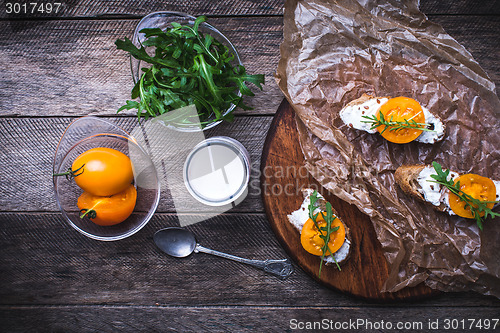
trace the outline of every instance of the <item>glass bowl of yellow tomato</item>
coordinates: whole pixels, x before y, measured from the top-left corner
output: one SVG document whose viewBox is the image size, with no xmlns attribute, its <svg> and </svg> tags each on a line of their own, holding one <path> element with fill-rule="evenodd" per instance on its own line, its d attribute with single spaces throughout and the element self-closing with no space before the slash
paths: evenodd
<svg viewBox="0 0 500 333">
<path fill-rule="evenodd" d="M 53 181 L 56 200 L 64 218 L 75 229 L 86 236 L 97 240 L 108 241 L 118 240 L 131 236 L 145 226 L 156 210 L 160 196 L 160 183 L 156 168 L 149 155 L 137 141 L 121 128 L 101 118 L 87 116 L 75 120 L 67 127 L 58 144 L 53 162 Z"/>
</svg>

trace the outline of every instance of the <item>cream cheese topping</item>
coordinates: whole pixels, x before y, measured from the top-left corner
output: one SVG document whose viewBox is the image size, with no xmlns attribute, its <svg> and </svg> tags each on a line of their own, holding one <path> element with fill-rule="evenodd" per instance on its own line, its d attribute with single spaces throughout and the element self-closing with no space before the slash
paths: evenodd
<svg viewBox="0 0 500 333">
<path fill-rule="evenodd" d="M 452 215 L 456 215 L 449 206 L 448 201 L 448 192 L 445 187 L 431 181 L 435 180 L 430 175 L 436 175 L 435 169 L 431 166 L 427 166 L 422 169 L 417 178 L 417 181 L 419 185 L 418 192 L 422 194 L 425 200 L 429 202 L 435 206 L 439 206 L 443 203 L 445 207 L 445 211 Z M 458 177 L 458 174 L 451 171 L 447 179 L 449 180 Z"/>
<path fill-rule="evenodd" d="M 362 122 L 368 120 L 362 117 L 365 116 L 371 117 L 378 114 L 381 105 L 386 103 L 389 99 L 384 97 L 385 98 L 372 98 L 368 100 L 361 104 L 353 105 L 347 105 L 340 111 L 339 115 L 344 123 L 348 126 L 352 128 L 365 131 L 369 133 L 377 133 L 377 129 L 370 129 L 372 124 Z"/>
<path fill-rule="evenodd" d="M 443 139 L 445 132 L 444 125 L 440 119 L 435 116 L 431 113 L 430 113 L 428 109 L 422 106 L 422 110 L 423 110 L 426 123 L 432 126 L 433 131 L 424 131 L 417 137 L 416 141 L 424 143 L 429 143 L 431 144 L 439 141 Z"/>
</svg>

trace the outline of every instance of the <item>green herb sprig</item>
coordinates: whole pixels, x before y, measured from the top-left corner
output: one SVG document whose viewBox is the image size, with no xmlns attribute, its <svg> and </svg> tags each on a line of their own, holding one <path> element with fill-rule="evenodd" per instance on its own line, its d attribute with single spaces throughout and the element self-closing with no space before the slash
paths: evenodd
<svg viewBox="0 0 500 333">
<path fill-rule="evenodd" d="M 208 123 L 223 120 L 231 121 L 233 117 L 232 113 L 223 115 L 233 104 L 246 110 L 252 109 L 243 103 L 243 95 L 254 96 L 254 94 L 245 83 L 249 82 L 261 89 L 264 82 L 264 74 L 249 75 L 243 66 L 233 66 L 235 55 L 224 45 L 212 36 L 199 31 L 199 25 L 207 19 L 203 16 L 199 16 L 195 21 L 193 26 L 183 25 L 172 23 L 172 27 L 164 31 L 158 28 L 145 28 L 140 31 L 146 38 L 139 49 L 127 37 L 123 40 L 118 39 L 115 43 L 118 49 L 126 51 L 133 57 L 152 65 L 148 68 L 142 68 L 142 74 L 132 90 L 131 97 L 140 101 L 129 100 L 117 111 L 137 109 L 138 118 L 145 118 L 154 117 L 179 108 L 194 104 L 198 110 L 199 122 L 192 119 L 193 115 L 176 120 L 181 126 L 201 123 L 204 128 Z M 146 50 L 147 46 L 154 48 L 154 55 L 150 56 Z"/>
<path fill-rule="evenodd" d="M 325 206 L 326 210 L 326 215 L 322 212 L 314 214 L 314 212 L 317 208 L 316 203 L 318 199 L 318 192 L 314 191 L 310 196 L 310 203 L 308 207 L 309 216 L 320 233 L 321 240 L 322 238 L 324 242 L 322 249 L 321 247 L 322 253 L 320 265 L 318 277 L 322 276 L 321 275 L 322 267 L 325 256 L 330 255 L 334 261 L 337 266 L 338 270 L 341 271 L 340 266 L 331 252 L 328 246 L 331 234 L 339 229 L 339 226 L 331 228 L 333 221 L 338 218 L 332 214 L 333 212 L 331 204 L 328 201 Z M 326 227 L 319 227 L 319 226 L 316 220 L 320 213 L 326 223 Z"/>
<path fill-rule="evenodd" d="M 369 116 L 361 116 L 368 120 L 360 122 L 372 124 L 370 130 L 375 129 L 380 126 L 385 126 L 381 134 L 385 132 L 388 128 L 390 132 L 391 131 L 398 131 L 404 129 L 416 129 L 424 131 L 428 131 L 433 132 L 430 128 L 431 125 L 426 123 L 418 123 L 412 119 L 401 121 L 394 121 L 393 116 L 388 120 L 386 120 L 382 112 L 379 110 L 379 118 L 375 115 Z"/>
<path fill-rule="evenodd" d="M 433 182 L 444 186 L 452 193 L 456 195 L 464 202 L 465 208 L 469 207 L 480 230 L 483 230 L 483 221 L 489 217 L 493 218 L 496 216 L 500 216 L 500 214 L 492 211 L 491 209 L 487 207 L 487 204 L 492 203 L 498 203 L 498 201 L 482 201 L 471 196 L 461 190 L 459 181 L 455 183 L 452 179 L 448 180 L 448 177 L 450 173 L 450 169 L 443 170 L 441 165 L 435 161 L 431 164 L 436 172 L 436 175 L 430 175 L 435 180 L 428 180 L 429 182 Z M 481 213 L 484 212 L 484 216 L 482 218 Z"/>
</svg>

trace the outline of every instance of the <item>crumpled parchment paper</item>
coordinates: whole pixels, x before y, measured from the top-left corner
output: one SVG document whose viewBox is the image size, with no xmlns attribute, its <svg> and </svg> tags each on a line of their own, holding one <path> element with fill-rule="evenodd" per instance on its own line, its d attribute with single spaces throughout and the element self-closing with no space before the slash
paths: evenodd
<svg viewBox="0 0 500 333">
<path fill-rule="evenodd" d="M 467 50 L 444 31 L 442 27 L 429 21 L 418 9 L 418 1 L 374 0 L 309 0 L 305 1 L 287 0 L 285 5 L 284 36 L 276 77 L 277 83 L 296 112 L 300 141 L 307 169 L 328 190 L 345 201 L 354 204 L 371 219 L 390 267 L 390 274 L 383 291 L 394 291 L 423 282 L 432 288 L 447 291 L 472 290 L 500 297 L 500 218 L 484 222 L 484 231 L 480 232 L 474 221 L 442 213 L 404 194 L 394 180 L 394 170 L 404 164 L 430 164 L 433 160 L 459 173 L 476 173 L 500 181 L 500 102 L 495 93 L 495 85 Z M 444 141 L 432 145 L 415 142 L 402 145 L 387 142 L 382 137 L 346 127 L 337 115 L 342 107 L 365 93 L 380 96 L 405 96 L 414 98 L 443 120 L 447 127 Z"/>
</svg>

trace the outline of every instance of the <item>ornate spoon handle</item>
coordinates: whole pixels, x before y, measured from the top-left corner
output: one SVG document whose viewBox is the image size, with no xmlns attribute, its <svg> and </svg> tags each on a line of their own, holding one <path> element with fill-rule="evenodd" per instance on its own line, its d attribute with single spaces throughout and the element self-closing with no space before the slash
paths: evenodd
<svg viewBox="0 0 500 333">
<path fill-rule="evenodd" d="M 293 267 L 291 263 L 288 259 L 272 260 L 269 259 L 265 260 L 252 260 L 235 256 L 221 252 L 206 248 L 198 244 L 197 244 L 194 252 L 201 252 L 214 255 L 228 259 L 247 264 L 263 270 L 269 273 L 277 276 L 282 279 L 286 279 L 293 271 Z"/>
</svg>

